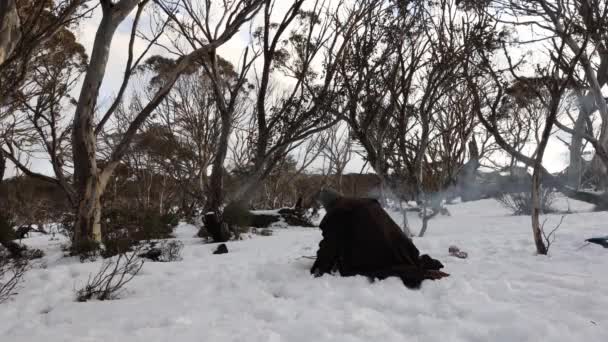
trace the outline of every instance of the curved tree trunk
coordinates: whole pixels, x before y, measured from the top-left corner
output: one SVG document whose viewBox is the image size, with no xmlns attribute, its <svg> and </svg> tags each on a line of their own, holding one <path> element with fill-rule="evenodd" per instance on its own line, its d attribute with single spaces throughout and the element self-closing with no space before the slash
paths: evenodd
<svg viewBox="0 0 608 342">
<path fill-rule="evenodd" d="M 208 209 L 207 211 L 218 213 L 221 206 L 222 206 L 224 198 L 224 186 L 223 182 L 224 178 L 224 162 L 227 154 L 230 134 L 231 132 L 231 119 L 230 115 L 223 114 L 221 117 L 221 124 L 222 124 L 219 142 L 212 168 L 212 173 L 210 179 L 210 195 Z"/>
<path fill-rule="evenodd" d="M 96 34 L 88 68 L 81 90 L 73 121 L 72 138 L 72 144 L 74 163 L 74 176 L 77 202 L 76 211 L 76 220 L 74 228 L 74 243 L 89 239 L 101 242 L 100 220 L 101 210 L 100 198 L 104 187 L 100 186 L 97 158 L 96 139 L 94 121 L 94 113 L 99 92 L 105 73 L 112 41 L 117 26 L 131 10 L 115 13 L 111 7 L 103 7 L 103 16 Z M 131 9 L 135 7 L 137 3 L 133 2 Z"/>
<path fill-rule="evenodd" d="M 548 251 L 546 246 L 543 240 L 542 233 L 542 228 L 540 222 L 541 205 L 540 192 L 541 180 L 540 182 L 541 172 L 540 167 L 535 167 L 532 179 L 532 213 L 531 218 L 532 224 L 533 236 L 536 248 L 538 254 L 546 255 Z M 542 156 L 540 161 L 538 164 L 539 166 L 542 161 Z"/>
<path fill-rule="evenodd" d="M 0 3 L 0 65 L 2 65 L 12 52 L 16 46 L 21 35 L 19 30 L 20 22 L 17 11 L 15 1 L 13 0 L 2 0 Z"/>
<path fill-rule="evenodd" d="M 101 231 L 99 226 L 101 211 L 100 199 L 101 195 L 99 187 L 96 142 L 93 120 L 97 97 L 104 76 L 115 26 L 111 23 L 109 18 L 104 16 L 97 33 L 88 71 L 83 84 L 79 101 L 74 118 L 72 140 L 74 163 L 74 175 L 78 201 L 76 219 L 74 230 L 74 243 L 89 239 L 101 242 Z"/>
<path fill-rule="evenodd" d="M 6 168 L 6 160 L 3 154 L 0 151 L 0 184 L 2 183 L 4 176 Z"/>
</svg>

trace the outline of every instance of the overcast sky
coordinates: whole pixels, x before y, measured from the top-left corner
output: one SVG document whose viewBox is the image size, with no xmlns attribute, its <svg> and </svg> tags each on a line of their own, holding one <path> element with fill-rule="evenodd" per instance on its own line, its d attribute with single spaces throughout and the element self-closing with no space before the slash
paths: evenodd
<svg viewBox="0 0 608 342">
<path fill-rule="evenodd" d="M 133 16 L 133 12 L 130 17 L 120 26 L 113 40 L 107 71 L 100 92 L 100 96 L 98 100 L 98 106 L 105 107 L 111 102 L 120 85 L 127 56 L 127 49 Z M 241 57 L 244 48 L 250 41 L 249 25 L 245 25 L 239 34 L 218 49 L 219 54 L 236 65 Z M 549 170 L 553 172 L 562 170 L 567 163 L 568 154 L 565 145 L 556 139 L 552 139 L 547 149 L 544 163 Z M 82 44 L 90 55 L 97 27 L 102 14 L 97 10 L 93 17 L 85 21 L 76 32 Z M 35 170 L 49 174 L 52 172 L 47 161 L 40 159 L 32 158 L 30 162 Z M 347 167 L 347 172 L 360 172 L 364 162 L 356 155 Z M 527 57 L 531 62 L 544 57 L 533 51 Z M 136 52 L 142 50 L 146 44 L 139 40 L 136 44 Z M 289 6 L 289 1 L 277 1 L 277 6 Z M 150 54 L 160 53 L 160 49 L 153 49 Z M 319 162 L 312 167 L 317 169 L 323 165 Z M 73 96 L 78 97 L 79 87 Z M 7 175 L 11 174 L 10 170 Z"/>
</svg>

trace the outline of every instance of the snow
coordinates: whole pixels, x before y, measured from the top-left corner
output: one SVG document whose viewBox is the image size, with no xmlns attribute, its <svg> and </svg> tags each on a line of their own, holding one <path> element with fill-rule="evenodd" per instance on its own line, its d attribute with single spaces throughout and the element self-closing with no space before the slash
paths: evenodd
<svg viewBox="0 0 608 342">
<path fill-rule="evenodd" d="M 607 235 L 608 212 L 589 212 L 589 206 L 569 201 L 570 209 L 577 212 L 566 216 L 548 256 L 535 256 L 529 217 L 511 215 L 492 199 L 447 206 L 452 216 L 439 216 L 431 221 L 426 237 L 414 239 L 420 250 L 442 261 L 450 277 L 444 280 L 424 282 L 421 290 L 407 290 L 397 278 L 373 283 L 362 277 L 343 278 L 329 275 L 314 279 L 307 272 L 313 261 L 302 256 L 314 256 L 321 235 L 318 229 L 292 227 L 275 231 L 271 237 L 259 237 L 227 243 L 230 254 L 212 255 L 217 244 L 204 244 L 194 236 L 196 227 L 183 224 L 177 228 L 176 237 L 184 242 L 183 261 L 172 263 L 147 263 L 118 300 L 80 303 L 74 301 L 74 290 L 85 283 L 89 274 L 97 270 L 102 261 L 81 263 L 75 258 L 62 257 L 61 241 L 49 241 L 49 236 L 37 236 L 24 240 L 28 245 L 44 249 L 48 255 L 28 272 L 17 296 L 0 306 L 0 335 L 4 341 L 295 341 L 608 341 L 608 273 L 608 250 L 595 245 L 584 246 L 584 238 Z M 469 254 L 468 260 L 448 256 L 449 245 L 456 245 Z M 551 228 L 559 222 L 561 215 L 549 215 L 546 225 Z M 414 231 L 420 227 L 420 220 L 413 213 L 408 217 Z M 389 212 L 397 222 L 402 222 L 398 212 Z"/>
<path fill-rule="evenodd" d="M 257 214 L 272 215 L 276 215 L 276 216 L 280 215 L 279 212 L 280 209 L 273 209 L 269 210 L 253 210 L 252 213 Z"/>
</svg>

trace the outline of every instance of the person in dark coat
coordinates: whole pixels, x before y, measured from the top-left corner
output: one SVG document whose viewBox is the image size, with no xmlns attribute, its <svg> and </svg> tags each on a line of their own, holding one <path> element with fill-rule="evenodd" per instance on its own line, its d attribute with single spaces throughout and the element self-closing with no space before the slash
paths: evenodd
<svg viewBox="0 0 608 342">
<path fill-rule="evenodd" d="M 332 190 L 322 190 L 316 198 L 323 204 L 327 212 L 320 225 L 323 234 L 323 238 L 319 245 L 316 260 L 311 269 L 311 273 L 317 277 L 337 269 L 341 276 L 363 275 L 375 279 L 384 279 L 392 276 L 399 277 L 408 288 L 418 288 L 424 279 L 439 279 L 449 275 L 438 270 L 444 267 L 440 262 L 426 255 L 421 255 L 412 241 L 390 217 L 383 209 L 377 200 L 364 198 L 350 198 L 344 197 Z"/>
</svg>

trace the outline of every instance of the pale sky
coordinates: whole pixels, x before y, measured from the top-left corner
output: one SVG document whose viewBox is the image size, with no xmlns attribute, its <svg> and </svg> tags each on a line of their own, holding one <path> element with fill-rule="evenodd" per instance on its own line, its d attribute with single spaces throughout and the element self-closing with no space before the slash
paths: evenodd
<svg viewBox="0 0 608 342">
<path fill-rule="evenodd" d="M 133 12 L 129 19 L 125 20 L 116 33 L 113 40 L 107 71 L 100 92 L 98 105 L 102 107 L 109 105 L 121 82 L 127 55 L 127 49 L 132 21 L 134 16 Z M 239 34 L 219 49 L 219 54 L 237 66 L 242 55 L 244 47 L 248 44 L 250 38 L 249 25 L 245 25 Z M 553 172 L 562 170 L 567 165 L 568 151 L 564 144 L 555 138 L 552 138 L 546 152 L 544 165 Z M 99 9 L 93 17 L 82 24 L 76 32 L 82 44 L 90 54 L 98 22 L 101 17 Z M 35 170 L 49 174 L 51 170 L 47 161 L 33 158 L 29 161 Z M 363 165 L 361 158 L 353 154 L 353 159 L 347 166 L 347 172 L 360 172 Z M 136 52 L 141 51 L 146 44 L 139 40 L 136 44 Z M 542 59 L 542 56 L 532 53 L 528 57 L 532 63 L 537 58 Z M 289 1 L 277 1 L 277 6 L 289 6 Z M 312 169 L 319 169 L 323 164 L 319 161 L 313 165 Z M 163 50 L 152 49 L 151 54 L 158 53 Z M 79 87 L 77 87 L 74 96 L 78 98 Z M 7 175 L 11 174 L 10 170 Z"/>
</svg>

